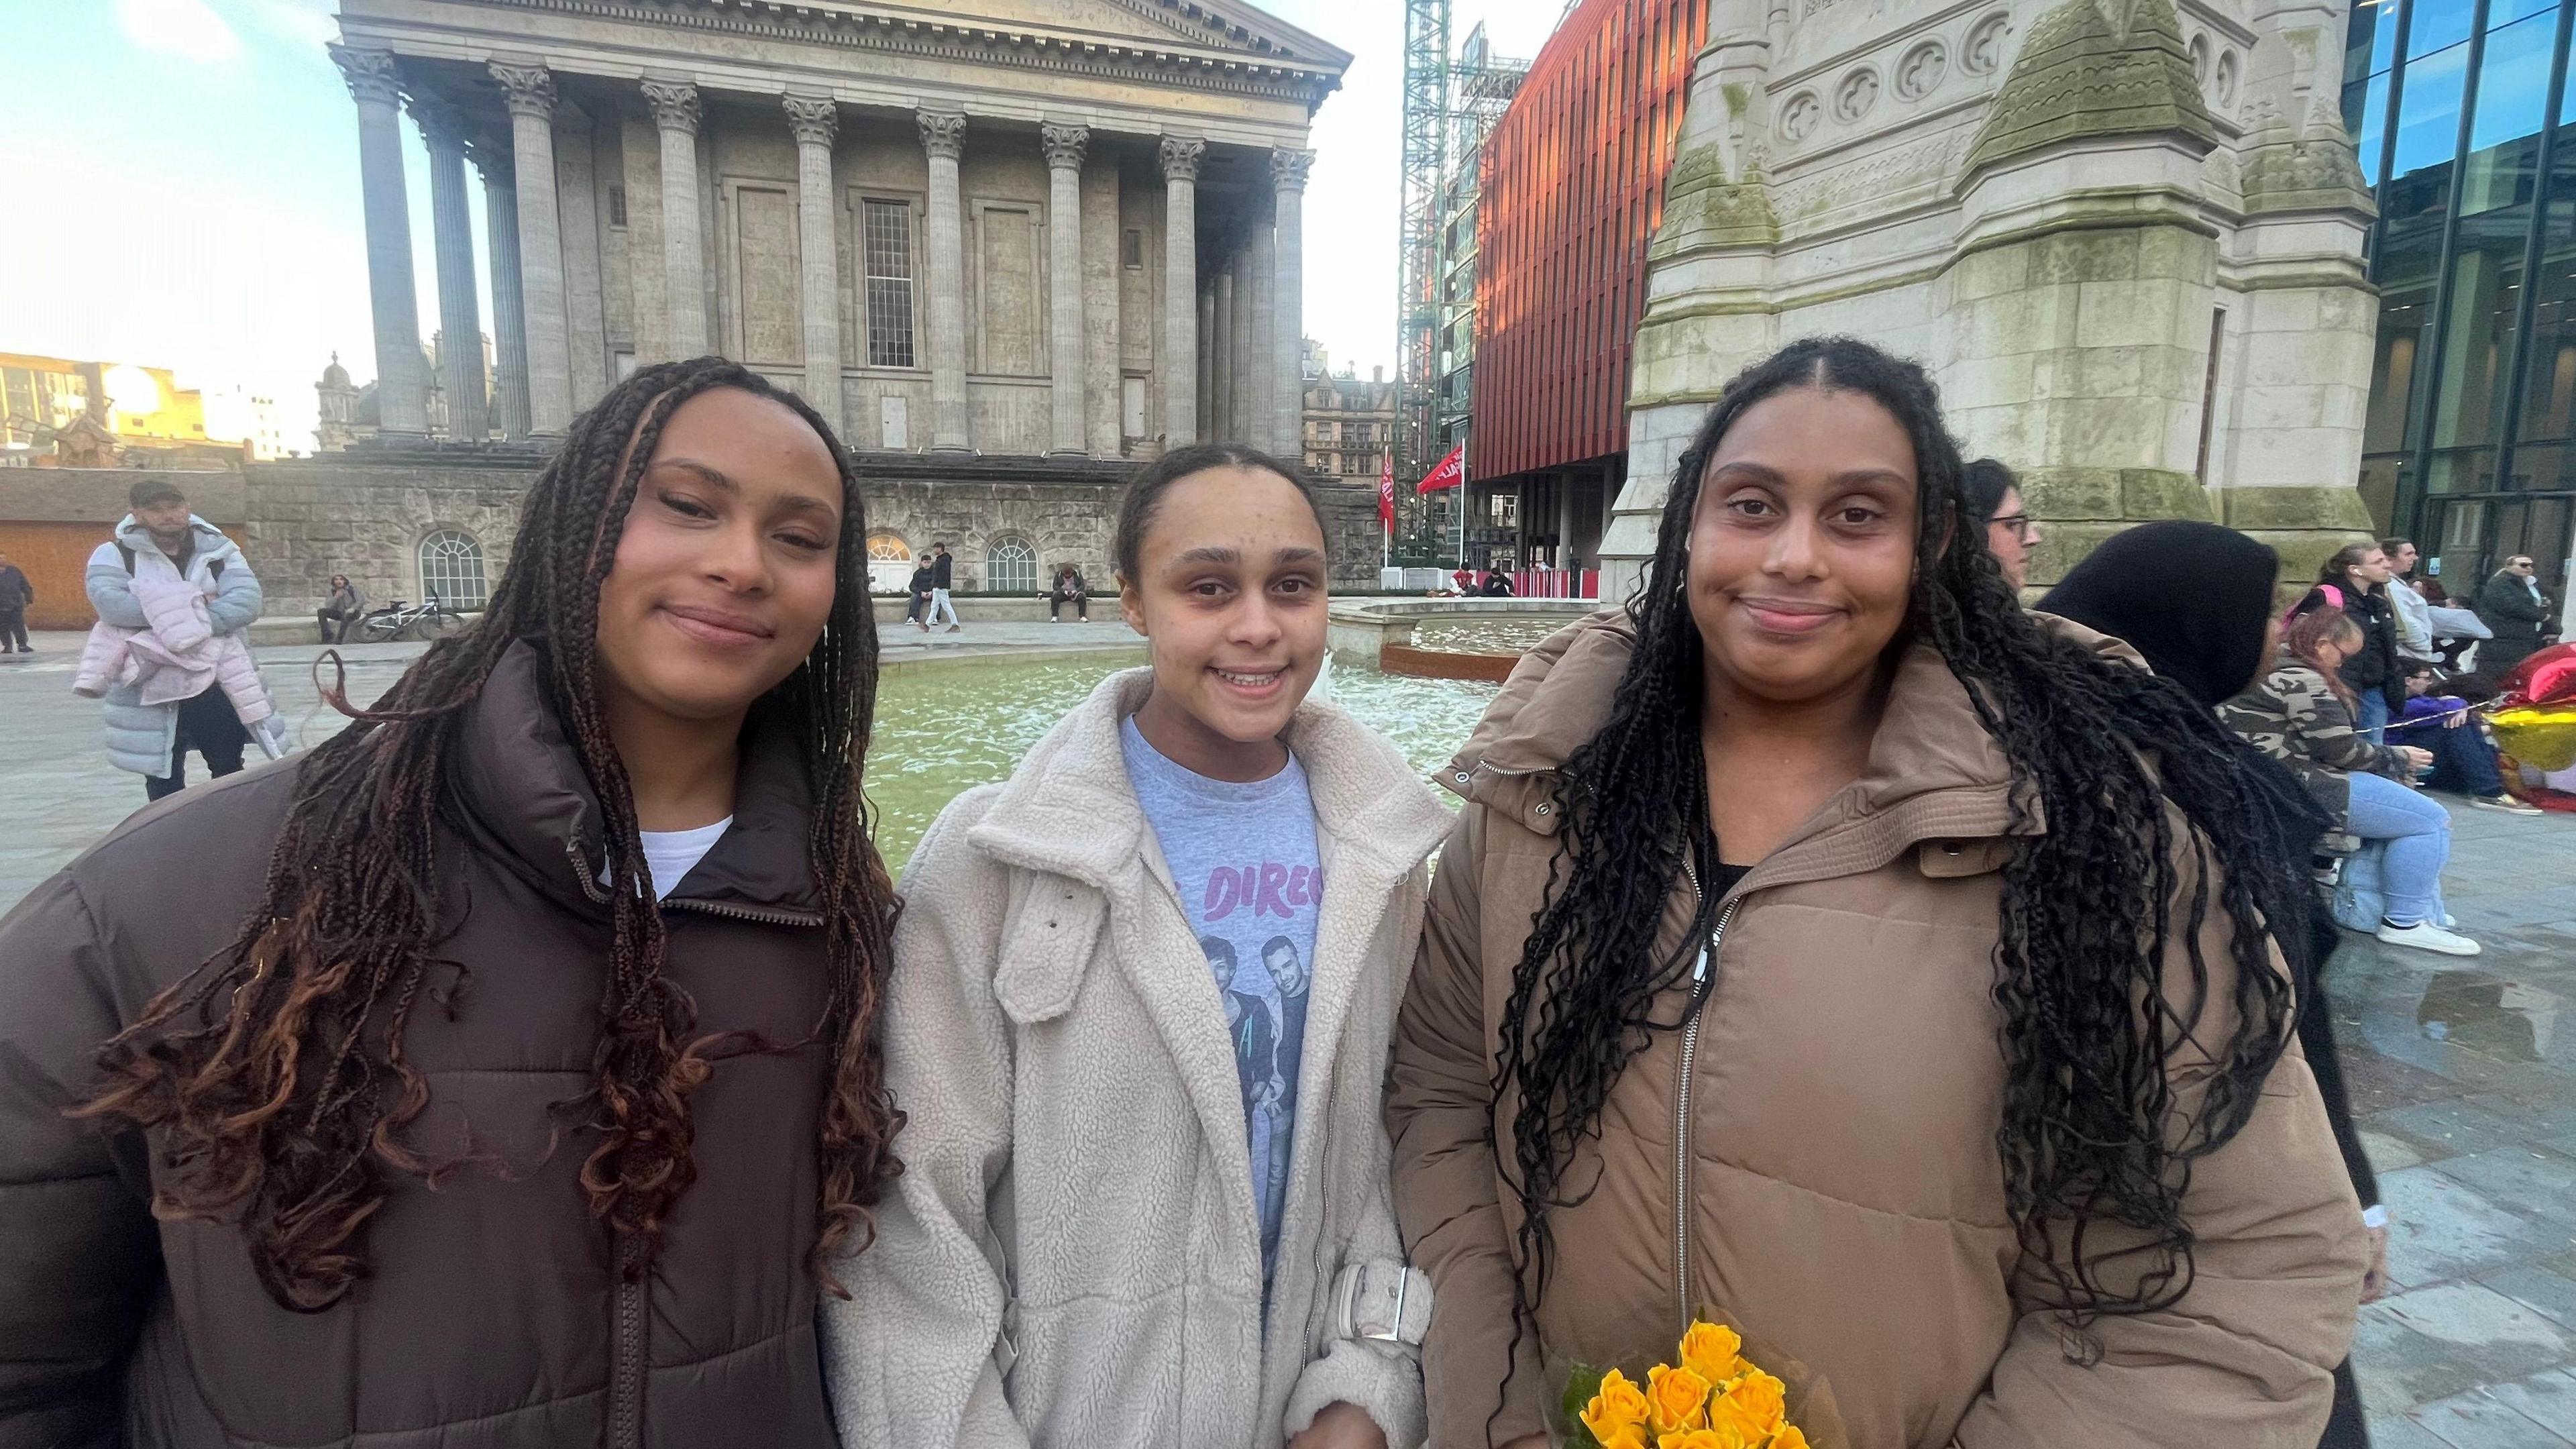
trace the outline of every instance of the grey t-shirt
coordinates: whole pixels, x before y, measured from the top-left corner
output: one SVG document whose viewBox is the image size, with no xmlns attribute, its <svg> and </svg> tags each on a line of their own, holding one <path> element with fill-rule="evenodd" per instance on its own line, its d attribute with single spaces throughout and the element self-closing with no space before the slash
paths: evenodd
<svg viewBox="0 0 2576 1449">
<path fill-rule="evenodd" d="M 1122 727 L 1122 746 L 1129 779 L 1173 876 L 1184 912 L 1199 941 L 1225 1008 L 1243 1096 L 1254 1203 L 1259 1217 L 1266 1280 L 1274 1265 L 1288 1182 L 1307 1003 L 1323 884 L 1308 780 L 1295 758 L 1269 779 L 1244 785 L 1214 780 L 1175 764 L 1146 741 L 1131 718 Z"/>
</svg>

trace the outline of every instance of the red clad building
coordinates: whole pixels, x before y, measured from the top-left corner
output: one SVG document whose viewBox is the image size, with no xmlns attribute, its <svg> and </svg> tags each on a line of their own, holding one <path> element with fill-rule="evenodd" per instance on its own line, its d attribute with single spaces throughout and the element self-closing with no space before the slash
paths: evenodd
<svg viewBox="0 0 2576 1449">
<path fill-rule="evenodd" d="M 1665 179 L 1674 161 L 1694 60 L 1707 35 L 1709 0 L 1582 0 L 1553 33 L 1483 148 L 1476 227 L 1475 329 L 1470 452 L 1470 561 L 1593 567 L 1607 511 L 1624 479 L 1630 357 L 1644 299 L 1647 248 L 1661 219 Z"/>
</svg>

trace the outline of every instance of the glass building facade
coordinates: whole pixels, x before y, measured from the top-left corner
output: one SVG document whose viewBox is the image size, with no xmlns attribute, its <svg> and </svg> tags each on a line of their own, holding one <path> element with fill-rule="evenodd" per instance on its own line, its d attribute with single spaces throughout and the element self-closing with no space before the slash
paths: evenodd
<svg viewBox="0 0 2576 1449">
<path fill-rule="evenodd" d="M 2342 106 L 2381 211 L 2370 240 L 2371 275 L 2382 296 L 2360 486 L 2373 514 L 2388 531 L 2415 538 L 2451 593 L 2469 595 L 2505 556 L 2529 553 L 2553 594 L 2563 599 L 2576 519 L 2576 102 L 2566 75 L 2576 0 L 2383 0 L 2354 6 Z"/>
</svg>

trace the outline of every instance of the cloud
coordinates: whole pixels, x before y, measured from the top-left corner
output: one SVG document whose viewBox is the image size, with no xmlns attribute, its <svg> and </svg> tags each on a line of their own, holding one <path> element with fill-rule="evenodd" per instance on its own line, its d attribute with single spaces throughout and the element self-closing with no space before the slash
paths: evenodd
<svg viewBox="0 0 2576 1449">
<path fill-rule="evenodd" d="M 204 0 L 115 0 L 116 19 L 127 38 L 140 48 L 168 53 L 200 64 L 231 60 L 241 52 L 240 41 L 221 16 Z"/>
</svg>

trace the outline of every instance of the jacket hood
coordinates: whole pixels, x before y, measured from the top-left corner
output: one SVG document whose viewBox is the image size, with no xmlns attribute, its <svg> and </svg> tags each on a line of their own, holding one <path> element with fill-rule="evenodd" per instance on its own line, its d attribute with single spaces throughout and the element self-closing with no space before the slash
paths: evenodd
<svg viewBox="0 0 2576 1449">
<path fill-rule="evenodd" d="M 548 657 L 536 643 L 521 639 L 506 650 L 468 710 L 449 780 L 454 797 L 471 821 L 520 874 L 554 897 L 580 909 L 596 909 L 608 901 L 598 876 L 608 857 L 597 796 L 552 704 Z M 746 908 L 820 922 L 823 910 L 808 859 L 812 796 L 799 744 L 788 721 L 764 704 L 746 722 L 732 826 L 664 902 L 665 907 Z"/>
<path fill-rule="evenodd" d="M 1120 741 L 1121 724 L 1150 696 L 1153 671 L 1144 666 L 1111 675 L 1039 742 L 1002 790 L 973 836 L 977 845 L 1015 866 L 1057 872 L 1101 886 L 1142 851 L 1145 822 L 1128 781 Z M 1421 862 L 1446 834 L 1453 820 L 1391 744 L 1341 710 L 1310 697 L 1294 713 L 1283 740 L 1305 769 L 1319 831 L 1330 839 L 1341 867 L 1359 863 L 1372 874 L 1397 880 Z"/>
<path fill-rule="evenodd" d="M 192 512 L 189 522 L 196 559 L 237 561 L 241 556 L 239 549 L 219 528 Z M 130 511 L 115 525 L 112 535 L 116 542 L 137 552 L 157 547 L 150 533 Z"/>
<path fill-rule="evenodd" d="M 1466 745 L 1440 775 L 1440 784 L 1466 798 L 1512 811 L 1535 831 L 1554 833 L 1555 774 L 1606 722 L 1619 680 L 1635 647 L 1635 624 L 1623 608 L 1581 619 L 1525 656 Z M 1934 647 L 1918 641 L 1905 646 L 1863 777 L 1835 797 L 1784 848 L 1848 818 L 1880 814 L 1920 797 L 1955 792 L 1989 797 L 1998 818 L 2009 817 L 2014 786 L 2009 761 L 1980 721 L 1966 690 Z M 2120 641 L 2053 616 L 2031 615 L 2047 631 L 2134 667 L 2145 667 L 2136 652 Z M 2036 799 L 2025 799 L 2020 821 L 1997 825 L 1993 833 L 2040 833 L 2044 827 Z"/>
</svg>

